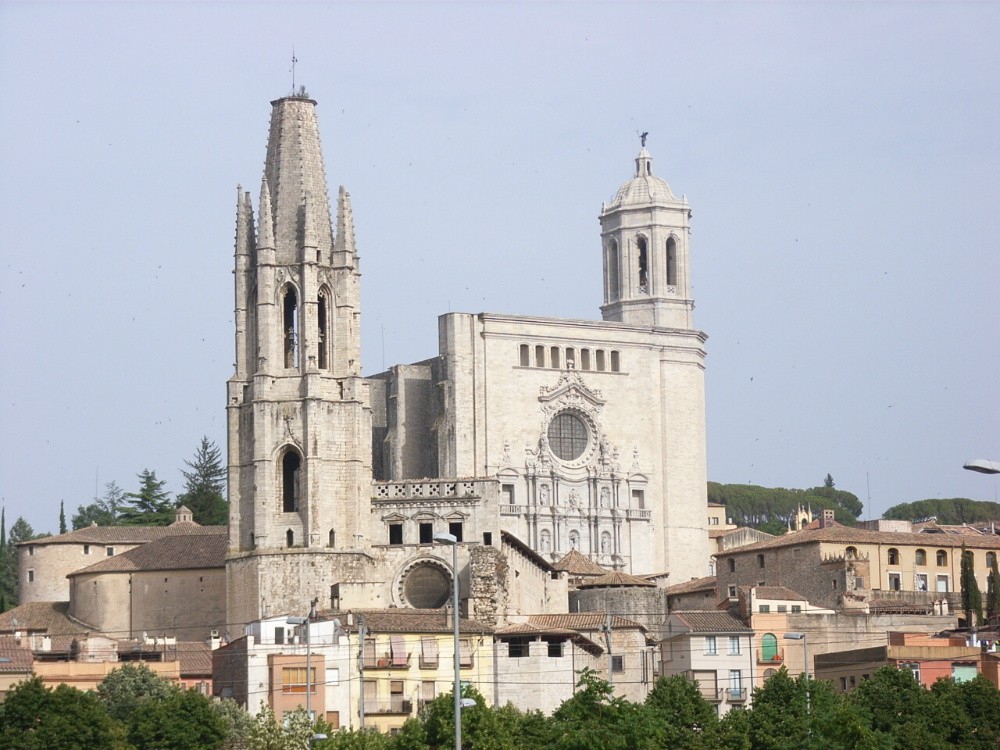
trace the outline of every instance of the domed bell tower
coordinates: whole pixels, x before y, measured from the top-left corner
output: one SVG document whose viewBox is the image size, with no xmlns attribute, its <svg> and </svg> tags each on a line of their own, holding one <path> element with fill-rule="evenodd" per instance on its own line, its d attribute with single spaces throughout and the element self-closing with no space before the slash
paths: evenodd
<svg viewBox="0 0 1000 750">
<path fill-rule="evenodd" d="M 694 306 L 690 291 L 689 247 L 691 210 L 684 198 L 677 199 L 666 181 L 653 174 L 652 157 L 646 148 L 643 134 L 641 150 L 635 160 L 635 175 L 624 183 L 612 201 L 602 206 L 600 217 L 603 247 L 604 285 L 604 303 L 601 308 L 603 320 L 653 327 L 689 328 L 693 326 L 692 311 Z"/>
</svg>

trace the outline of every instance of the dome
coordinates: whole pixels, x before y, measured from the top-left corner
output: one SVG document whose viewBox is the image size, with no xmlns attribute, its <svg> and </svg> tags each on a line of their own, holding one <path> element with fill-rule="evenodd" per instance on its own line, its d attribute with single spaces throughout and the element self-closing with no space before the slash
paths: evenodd
<svg viewBox="0 0 1000 750">
<path fill-rule="evenodd" d="M 669 202 L 673 203 L 678 201 L 667 182 L 660 178 L 653 175 L 651 167 L 652 157 L 644 146 L 636 158 L 636 169 L 635 176 L 622 185 L 612 201 L 603 208 L 605 212 L 630 206 Z"/>
</svg>

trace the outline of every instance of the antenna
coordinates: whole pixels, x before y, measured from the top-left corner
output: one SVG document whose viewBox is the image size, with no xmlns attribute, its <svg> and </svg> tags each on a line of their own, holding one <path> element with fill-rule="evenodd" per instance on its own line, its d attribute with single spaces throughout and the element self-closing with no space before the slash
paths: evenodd
<svg viewBox="0 0 1000 750">
<path fill-rule="evenodd" d="M 295 94 L 295 66 L 298 61 L 295 55 L 294 46 L 293 44 L 291 63 L 291 67 L 290 71 L 292 76 L 292 86 L 291 90 L 293 97 Z"/>
</svg>

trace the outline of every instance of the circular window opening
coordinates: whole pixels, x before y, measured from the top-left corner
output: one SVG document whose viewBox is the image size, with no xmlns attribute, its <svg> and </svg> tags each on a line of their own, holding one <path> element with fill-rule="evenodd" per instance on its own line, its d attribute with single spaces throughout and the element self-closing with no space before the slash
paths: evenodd
<svg viewBox="0 0 1000 750">
<path fill-rule="evenodd" d="M 553 418 L 548 429 L 548 439 L 551 450 L 560 460 L 571 461 L 580 457 L 586 449 L 588 442 L 588 430 L 583 420 L 575 414 L 568 412 L 563 412 Z"/>
<path fill-rule="evenodd" d="M 415 567 L 407 574 L 403 587 L 403 592 L 407 601 L 412 607 L 422 609 L 434 609 L 442 607 L 447 603 L 450 592 L 450 577 L 439 567 L 432 564 L 422 564 Z"/>
</svg>

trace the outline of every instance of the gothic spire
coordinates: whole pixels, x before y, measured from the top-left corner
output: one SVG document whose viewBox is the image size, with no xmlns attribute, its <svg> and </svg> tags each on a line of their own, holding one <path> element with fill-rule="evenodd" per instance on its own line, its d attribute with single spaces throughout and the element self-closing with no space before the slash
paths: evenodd
<svg viewBox="0 0 1000 750">
<path fill-rule="evenodd" d="M 267 178 L 265 176 L 262 180 L 261 191 L 259 203 L 259 215 L 258 224 L 259 230 L 258 243 L 258 247 L 264 249 L 274 249 L 274 227 L 271 196 Z"/>
<path fill-rule="evenodd" d="M 335 252 L 340 253 L 347 253 L 349 257 L 343 260 L 347 261 L 356 257 L 355 236 L 350 195 L 346 190 L 344 186 L 340 186 L 339 191 L 337 213 L 337 228 Z"/>
</svg>

